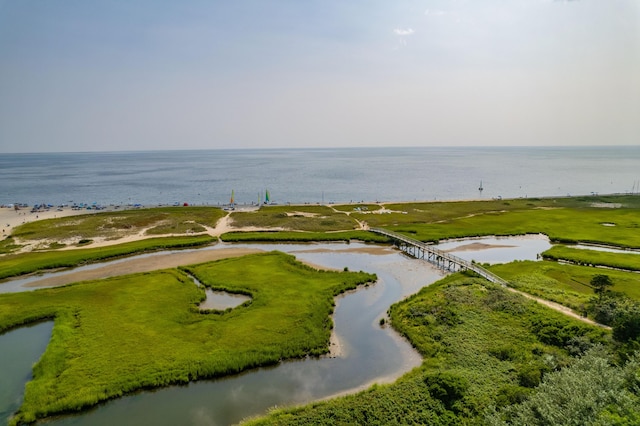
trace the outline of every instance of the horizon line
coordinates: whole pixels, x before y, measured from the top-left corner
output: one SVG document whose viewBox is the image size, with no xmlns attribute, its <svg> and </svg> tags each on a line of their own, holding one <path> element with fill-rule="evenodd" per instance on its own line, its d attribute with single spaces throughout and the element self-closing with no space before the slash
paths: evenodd
<svg viewBox="0 0 640 426">
<path fill-rule="evenodd" d="M 515 146 L 495 145 L 464 145 L 448 146 L 444 145 L 424 146 L 355 146 L 333 147 L 251 147 L 229 148 L 192 148 L 170 149 L 150 149 L 116 150 L 74 151 L 34 151 L 22 152 L 18 151 L 4 152 L 0 152 L 0 155 L 17 155 L 56 154 L 125 154 L 159 152 L 187 152 L 210 151 L 313 151 L 379 149 L 383 150 L 392 149 L 539 149 L 570 148 L 583 149 L 587 148 L 596 149 L 619 148 L 640 148 L 640 145 L 519 145 Z"/>
</svg>

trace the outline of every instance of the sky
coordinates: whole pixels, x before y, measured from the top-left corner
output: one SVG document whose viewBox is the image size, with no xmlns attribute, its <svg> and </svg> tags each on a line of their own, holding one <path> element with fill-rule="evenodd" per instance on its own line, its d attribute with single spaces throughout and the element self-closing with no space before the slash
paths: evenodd
<svg viewBox="0 0 640 426">
<path fill-rule="evenodd" d="M 103 0 L 0 0 L 0 152 L 54 152 L 189 149 L 415 146 L 529 146 L 640 145 L 640 0 L 242 0 L 224 1 Z"/>
</svg>

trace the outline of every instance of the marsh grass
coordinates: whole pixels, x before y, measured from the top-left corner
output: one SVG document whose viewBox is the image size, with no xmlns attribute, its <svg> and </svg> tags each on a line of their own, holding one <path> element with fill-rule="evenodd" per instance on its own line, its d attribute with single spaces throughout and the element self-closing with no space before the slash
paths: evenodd
<svg viewBox="0 0 640 426">
<path fill-rule="evenodd" d="M 614 246 L 640 248 L 640 218 L 637 205 L 639 197 L 594 197 L 547 199 L 531 199 L 476 201 L 385 205 L 388 209 L 408 212 L 381 215 L 354 213 L 350 215 L 366 222 L 371 226 L 381 226 L 410 235 L 422 241 L 438 241 L 442 239 L 496 235 L 503 236 L 542 233 L 548 235 L 551 240 L 565 243 L 586 242 L 610 244 Z M 606 204 L 623 206 L 619 208 L 592 207 Z"/>
<path fill-rule="evenodd" d="M 41 240 L 50 240 L 59 241 L 73 239 L 90 239 L 99 238 L 116 239 L 128 235 L 136 234 L 148 228 L 148 234 L 153 235 L 176 233 L 201 232 L 206 229 L 201 225 L 214 227 L 219 219 L 227 214 L 220 209 L 213 207 L 158 207 L 156 208 L 126 210 L 110 212 L 104 212 L 35 221 L 24 224 L 14 229 L 12 235 L 24 241 Z"/>
<path fill-rule="evenodd" d="M 549 261 L 536 262 L 530 261 L 524 261 L 490 266 L 491 271 L 508 280 L 513 287 L 524 291 L 562 304 L 580 312 L 594 295 L 590 282 L 594 275 L 603 274 L 609 275 L 614 283 L 613 290 L 622 293 L 635 300 L 640 300 L 640 277 L 637 273 L 613 270 L 605 270 L 595 267 L 560 264 Z"/>
<path fill-rule="evenodd" d="M 388 243 L 389 239 L 387 237 L 367 231 L 350 231 L 328 232 L 275 232 L 231 232 L 221 235 L 220 239 L 225 242 L 335 242 L 339 241 L 348 242 L 352 240 L 375 243 Z"/>
<path fill-rule="evenodd" d="M 295 205 L 297 206 L 262 206 L 259 210 L 250 212 L 233 212 L 231 216 L 233 220 L 232 226 L 239 227 L 280 228 L 290 230 L 294 230 L 314 232 L 340 231 L 345 230 L 352 230 L 357 226 L 357 222 L 345 214 L 334 210 L 326 206 Z"/>
<path fill-rule="evenodd" d="M 31 292 L 0 295 L 0 332 L 22 324 L 44 319 L 56 319 L 51 340 L 42 358 L 34 367 L 33 380 L 27 384 L 23 404 L 12 423 L 18 424 L 59 413 L 76 411 L 133 391 L 237 373 L 255 367 L 277 363 L 284 359 L 327 353 L 332 323 L 330 316 L 335 295 L 375 279 L 372 274 L 349 272 L 321 272 L 297 262 L 291 255 L 272 252 L 187 267 L 204 285 L 217 289 L 251 294 L 252 302 L 218 315 L 203 314 L 196 307 L 206 296 L 185 273 L 175 269 L 112 278 Z"/>
<path fill-rule="evenodd" d="M 601 266 L 632 271 L 640 271 L 640 254 L 626 253 L 617 253 L 583 249 L 578 249 L 565 246 L 556 245 L 542 254 L 545 259 L 559 261 L 564 261 L 579 265 L 596 266 Z"/>
<path fill-rule="evenodd" d="M 390 385 L 376 386 L 355 395 L 314 403 L 302 407 L 273 410 L 268 416 L 248 422 L 249 425 L 354 424 L 397 424 L 470 425 L 483 424 L 484 411 L 493 406 L 506 406 L 523 401 L 549 372 L 562 368 L 571 362 L 570 352 L 576 353 L 597 342 L 606 343 L 610 340 L 607 332 L 575 321 L 515 294 L 480 280 L 457 274 L 421 290 L 418 294 L 392 306 L 389 311 L 392 325 L 410 340 L 424 358 L 423 364 Z M 576 339 L 585 343 L 582 348 L 575 347 Z"/>
<path fill-rule="evenodd" d="M 4 255 L 0 264 L 0 279 L 17 276 L 50 269 L 71 267 L 147 252 L 160 250 L 199 247 L 214 243 L 216 239 L 207 235 L 198 236 L 153 238 L 104 247 L 79 249 L 60 251 L 47 251 Z"/>
</svg>

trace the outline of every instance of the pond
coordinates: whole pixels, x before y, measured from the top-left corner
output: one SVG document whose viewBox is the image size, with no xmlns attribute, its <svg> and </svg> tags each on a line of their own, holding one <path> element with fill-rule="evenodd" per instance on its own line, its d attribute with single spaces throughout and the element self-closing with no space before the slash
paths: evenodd
<svg viewBox="0 0 640 426">
<path fill-rule="evenodd" d="M 59 417 L 45 423 L 60 425 L 157 424 L 162 425 L 186 424 L 191 425 L 209 424 L 222 425 L 236 423 L 247 417 L 265 413 L 270 407 L 304 403 L 363 389 L 374 383 L 391 382 L 421 363 L 421 358 L 408 342 L 396 334 L 391 328 L 380 325 L 380 319 L 385 317 L 389 306 L 441 278 L 444 274 L 426 262 L 409 258 L 388 246 L 337 243 L 333 244 L 249 244 L 233 246 L 285 251 L 310 264 L 335 269 L 361 270 L 376 273 L 379 279 L 375 284 L 344 295 L 337 298 L 330 356 L 285 362 L 273 367 L 257 369 L 223 379 L 198 381 L 185 386 L 176 386 L 138 393 L 105 403 L 80 415 Z M 501 245 L 510 245 L 516 259 L 523 259 L 523 252 L 517 248 L 528 244 L 526 259 L 536 259 L 539 245 L 527 243 L 528 238 L 501 240 Z M 472 243 L 485 244 L 484 251 L 499 250 L 491 240 L 473 240 Z M 462 257 L 465 248 L 447 247 Z M 445 243 L 462 245 L 470 243 L 457 241 Z M 232 246 L 221 244 L 213 249 L 219 249 Z M 474 251 L 483 251 L 476 245 Z M 43 341 L 46 346 L 47 336 Z"/>
<path fill-rule="evenodd" d="M 205 288 L 206 299 L 198 306 L 202 310 L 225 310 L 229 308 L 234 308 L 242 304 L 247 301 L 251 300 L 251 297 L 239 294 L 235 294 L 222 291 L 213 290 L 209 288 Z"/>
<path fill-rule="evenodd" d="M 537 260 L 539 254 L 551 248 L 551 244 L 549 240 L 545 235 L 539 234 L 531 234 L 522 236 L 508 237 L 495 237 L 468 239 L 452 240 L 444 241 L 437 245 L 439 249 L 449 252 L 468 261 L 474 261 L 480 263 L 496 264 L 497 263 L 505 263 L 517 260 Z"/>
</svg>

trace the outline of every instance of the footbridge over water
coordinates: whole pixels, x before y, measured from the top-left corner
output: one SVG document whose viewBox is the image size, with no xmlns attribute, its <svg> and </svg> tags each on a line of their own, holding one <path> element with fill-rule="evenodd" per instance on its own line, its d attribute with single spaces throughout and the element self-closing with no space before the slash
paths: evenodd
<svg viewBox="0 0 640 426">
<path fill-rule="evenodd" d="M 477 264 L 470 262 L 451 254 L 438 249 L 431 245 L 395 232 L 379 228 L 370 228 L 369 231 L 389 237 L 400 250 L 415 258 L 425 260 L 444 270 L 455 272 L 465 270 L 470 270 L 478 274 L 491 282 L 506 286 L 508 282 Z"/>
</svg>

